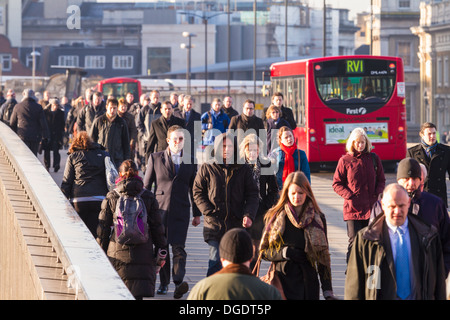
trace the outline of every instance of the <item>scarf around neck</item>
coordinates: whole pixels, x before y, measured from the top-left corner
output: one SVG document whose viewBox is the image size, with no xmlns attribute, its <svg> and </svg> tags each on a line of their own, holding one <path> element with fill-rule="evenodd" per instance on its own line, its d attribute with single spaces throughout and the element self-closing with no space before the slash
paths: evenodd
<svg viewBox="0 0 450 320">
<path fill-rule="evenodd" d="M 438 144 L 437 142 L 431 146 L 429 145 L 428 145 L 422 138 L 421 143 L 428 157 L 431 158 L 435 151 Z"/>
<path fill-rule="evenodd" d="M 285 204 L 284 209 L 277 213 L 267 225 L 263 234 L 260 246 L 260 250 L 263 252 L 267 250 L 271 251 L 276 250 L 277 252 L 283 247 L 284 243 L 282 238 L 286 224 L 286 217 L 296 228 L 304 230 L 305 242 L 305 252 L 312 265 L 317 269 L 317 263 L 324 265 L 327 269 L 327 274 L 331 276 L 331 264 L 327 238 L 325 232 L 325 227 L 319 213 L 314 208 L 310 202 L 303 208 L 303 212 L 298 217 L 293 208 L 289 204 Z"/>
<path fill-rule="evenodd" d="M 285 162 L 283 167 L 283 171 L 282 180 L 284 184 L 284 182 L 286 178 L 290 173 L 295 171 L 294 154 L 297 150 L 297 148 L 296 143 L 289 147 L 286 146 L 282 143 L 280 143 L 280 147 L 283 152 L 284 152 L 285 156 Z M 300 168 L 297 169 L 300 170 Z"/>
</svg>

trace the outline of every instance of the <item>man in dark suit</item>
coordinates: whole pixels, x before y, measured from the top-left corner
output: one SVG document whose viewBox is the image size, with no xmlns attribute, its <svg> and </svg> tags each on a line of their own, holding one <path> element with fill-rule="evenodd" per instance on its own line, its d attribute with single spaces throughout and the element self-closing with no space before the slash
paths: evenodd
<svg viewBox="0 0 450 320">
<path fill-rule="evenodd" d="M 193 215 L 192 226 L 199 226 L 201 214 L 193 200 L 192 186 L 197 172 L 197 166 L 193 161 L 192 157 L 183 154 L 184 141 L 185 135 L 182 127 L 175 125 L 169 128 L 167 134 L 167 140 L 168 146 L 166 150 L 150 154 L 147 168 L 144 179 L 144 187 L 150 190 L 154 183 L 154 191 L 165 228 L 167 243 L 171 245 L 173 258 L 173 266 L 172 273 L 175 286 L 174 298 L 179 299 L 188 291 L 188 283 L 183 281 L 185 273 L 186 257 L 185 245 L 190 217 L 191 202 Z M 166 262 L 160 272 L 160 287 L 156 293 L 166 295 L 170 281 L 170 259 L 167 255 Z"/>
<path fill-rule="evenodd" d="M 436 135 L 436 127 L 433 123 L 427 122 L 421 126 L 420 133 L 421 143 L 408 149 L 406 157 L 412 158 L 425 165 L 428 172 L 428 174 L 424 183 L 424 190 L 441 198 L 448 209 L 448 206 L 446 180 L 446 175 L 450 175 L 450 147 L 446 145 L 437 142 Z"/>
<path fill-rule="evenodd" d="M 255 134 L 259 137 L 260 135 L 260 130 L 266 132 L 262 119 L 255 115 L 255 102 L 249 99 L 244 102 L 242 115 L 234 116 L 231 120 L 228 129 L 232 129 L 237 131 L 236 134 L 238 138 L 238 146 L 242 142 L 245 135 L 250 134 L 246 132 L 253 128 Z"/>
<path fill-rule="evenodd" d="M 201 114 L 193 109 L 194 103 L 192 98 L 189 94 L 184 97 L 184 108 L 182 112 L 182 118 L 186 121 L 185 128 L 189 132 L 190 136 L 191 148 L 191 155 L 195 157 L 195 151 L 198 145 L 201 141 Z M 195 121 L 199 121 L 199 128 L 198 137 L 195 136 Z"/>
<path fill-rule="evenodd" d="M 149 138 L 147 150 L 147 158 L 150 153 L 163 151 L 168 147 L 167 140 L 167 132 L 169 128 L 174 125 L 178 125 L 184 128 L 185 126 L 185 122 L 183 119 L 173 116 L 173 109 L 172 105 L 170 101 L 164 101 L 161 106 L 161 116 L 157 119 L 152 121 L 149 132 Z"/>
</svg>

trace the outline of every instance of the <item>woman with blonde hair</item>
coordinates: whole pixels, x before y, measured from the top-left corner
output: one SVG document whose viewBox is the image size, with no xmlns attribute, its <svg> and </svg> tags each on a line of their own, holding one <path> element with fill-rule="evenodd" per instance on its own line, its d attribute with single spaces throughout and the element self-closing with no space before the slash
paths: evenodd
<svg viewBox="0 0 450 320">
<path fill-rule="evenodd" d="M 263 218 L 268 209 L 272 207 L 276 202 L 278 198 L 278 187 L 275 175 L 274 176 L 273 171 L 269 174 L 271 164 L 269 159 L 262 158 L 262 152 L 263 141 L 255 134 L 250 134 L 245 136 L 239 147 L 240 147 L 240 156 L 252 169 L 253 176 L 259 190 L 259 207 L 251 227 L 248 229 L 254 245 L 254 258 L 252 262 L 252 268 L 256 261 L 258 254 L 258 246 L 261 239 L 262 233 L 264 226 Z"/>
<path fill-rule="evenodd" d="M 333 187 L 335 192 L 344 199 L 343 216 L 347 224 L 347 232 L 349 240 L 347 256 L 347 262 L 350 252 L 350 250 L 357 232 L 368 225 L 371 209 L 382 193 L 385 186 L 385 179 L 383 167 L 380 159 L 375 153 L 371 152 L 372 145 L 364 129 L 360 128 L 355 128 L 351 133 L 346 144 L 347 153 L 340 158 L 333 178 Z"/>
<path fill-rule="evenodd" d="M 92 141 L 86 131 L 80 131 L 75 138 L 70 146 L 69 150 L 63 178 L 61 185 L 61 189 L 64 194 L 70 201 L 82 220 L 84 221 L 91 233 L 95 236 L 98 223 L 98 215 L 101 209 L 101 204 L 108 191 L 106 180 L 105 162 L 105 158 L 107 154 L 104 147 Z"/>
<path fill-rule="evenodd" d="M 275 264 L 275 269 L 282 285 L 284 294 L 288 300 L 319 300 L 320 296 L 319 276 L 322 284 L 323 296 L 327 299 L 334 299 L 332 287 L 330 254 L 327 236 L 327 226 L 325 217 L 321 211 L 315 198 L 308 180 L 302 172 L 297 171 L 289 174 L 284 183 L 279 200 L 276 205 L 269 209 L 265 217 L 265 228 L 260 245 L 260 251 L 263 258 Z"/>
</svg>

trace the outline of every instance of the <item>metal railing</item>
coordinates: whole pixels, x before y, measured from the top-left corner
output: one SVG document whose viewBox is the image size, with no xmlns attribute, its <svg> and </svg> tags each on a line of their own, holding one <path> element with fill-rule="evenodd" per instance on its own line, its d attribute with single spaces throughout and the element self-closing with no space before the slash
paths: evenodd
<svg viewBox="0 0 450 320">
<path fill-rule="evenodd" d="M 97 300 L 130 300 L 134 299 L 129 291 L 90 232 L 41 163 L 13 131 L 6 125 L 0 122 L 0 300 L 11 299 L 41 299 L 45 300 L 62 299 Z"/>
</svg>

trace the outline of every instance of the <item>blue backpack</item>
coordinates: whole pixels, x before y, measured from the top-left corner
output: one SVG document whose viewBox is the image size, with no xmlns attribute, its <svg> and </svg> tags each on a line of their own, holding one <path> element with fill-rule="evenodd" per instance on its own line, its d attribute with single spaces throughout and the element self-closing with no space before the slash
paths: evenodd
<svg viewBox="0 0 450 320">
<path fill-rule="evenodd" d="M 114 226 L 114 230 L 116 237 L 116 242 L 123 245 L 136 245 L 146 243 L 149 237 L 147 218 L 147 209 L 141 196 L 145 189 L 135 196 L 131 196 L 124 194 L 120 194 L 116 188 L 115 191 L 119 194 L 119 198 L 117 201 L 116 208 L 113 216 Z"/>
</svg>

